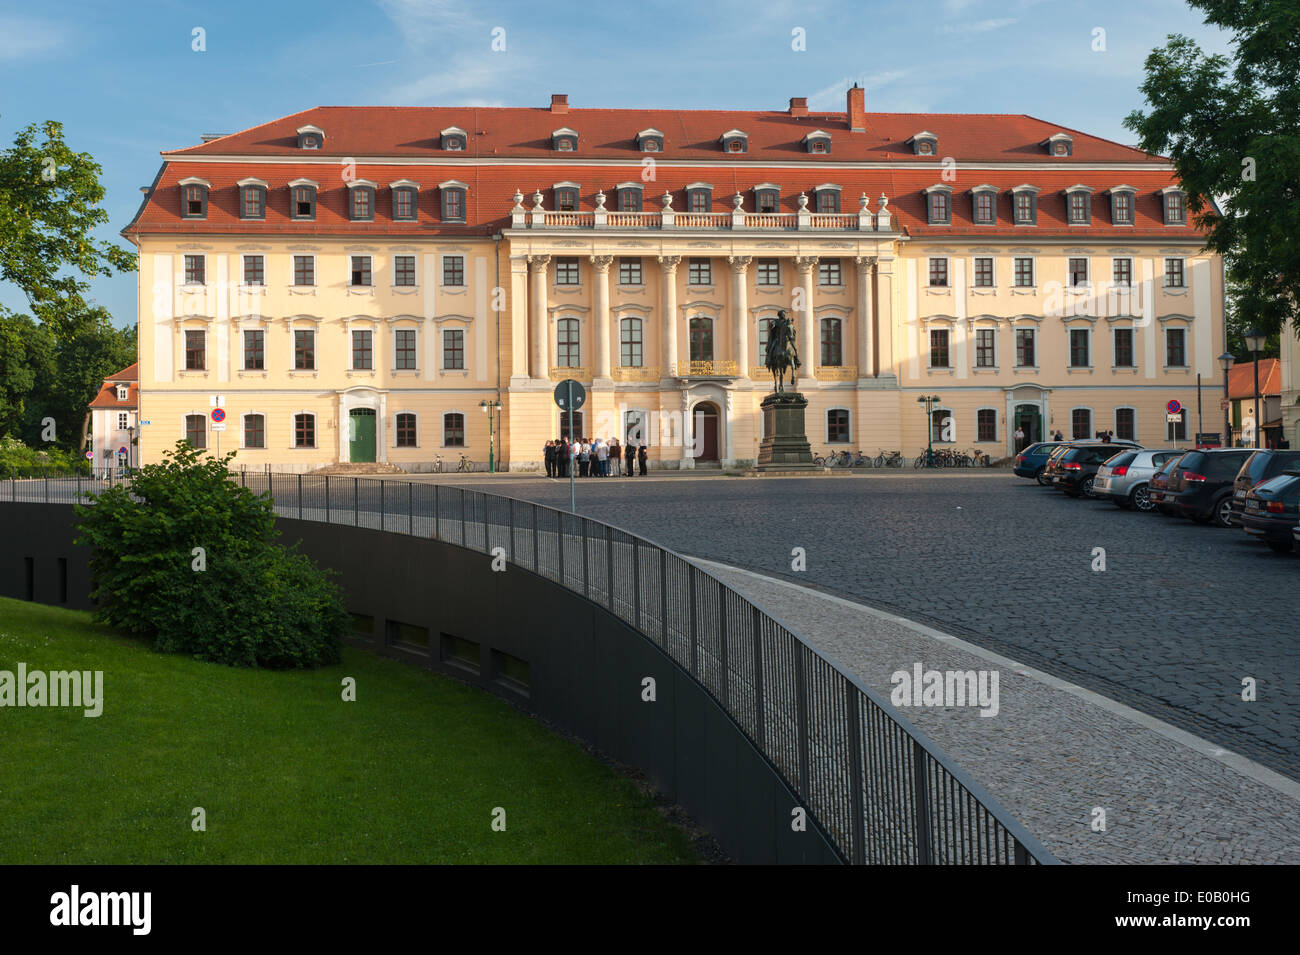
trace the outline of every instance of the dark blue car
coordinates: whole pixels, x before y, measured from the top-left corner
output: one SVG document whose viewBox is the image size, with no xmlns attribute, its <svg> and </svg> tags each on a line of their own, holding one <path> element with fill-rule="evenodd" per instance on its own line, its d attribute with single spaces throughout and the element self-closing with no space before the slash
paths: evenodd
<svg viewBox="0 0 1300 955">
<path fill-rule="evenodd" d="M 1041 484 L 1047 484 L 1043 479 L 1044 469 L 1051 451 L 1068 442 L 1047 441 L 1034 443 L 1026 447 L 1015 459 L 1014 472 L 1019 477 L 1037 480 Z"/>
</svg>

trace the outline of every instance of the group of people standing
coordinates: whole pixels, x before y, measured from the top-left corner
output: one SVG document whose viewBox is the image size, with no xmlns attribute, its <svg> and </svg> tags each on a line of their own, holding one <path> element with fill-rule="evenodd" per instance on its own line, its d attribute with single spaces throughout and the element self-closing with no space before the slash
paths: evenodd
<svg viewBox="0 0 1300 955">
<path fill-rule="evenodd" d="M 639 467 L 640 476 L 647 475 L 648 451 L 645 442 L 628 441 L 626 445 L 621 445 L 616 437 L 607 442 L 601 439 L 582 438 L 571 442 L 561 438 L 546 442 L 544 449 L 544 459 L 547 477 L 568 478 L 573 471 L 575 477 L 633 476 Z"/>
</svg>

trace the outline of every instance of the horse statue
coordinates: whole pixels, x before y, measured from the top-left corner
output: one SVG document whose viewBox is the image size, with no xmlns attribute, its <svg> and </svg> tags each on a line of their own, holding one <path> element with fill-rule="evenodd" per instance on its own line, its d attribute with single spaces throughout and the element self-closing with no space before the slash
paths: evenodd
<svg viewBox="0 0 1300 955">
<path fill-rule="evenodd" d="M 772 372 L 774 381 L 774 393 L 784 393 L 784 378 L 789 372 L 793 386 L 794 372 L 800 365 L 795 339 L 796 335 L 794 326 L 784 310 L 778 310 L 777 316 L 770 325 L 765 358 L 765 367 Z"/>
</svg>

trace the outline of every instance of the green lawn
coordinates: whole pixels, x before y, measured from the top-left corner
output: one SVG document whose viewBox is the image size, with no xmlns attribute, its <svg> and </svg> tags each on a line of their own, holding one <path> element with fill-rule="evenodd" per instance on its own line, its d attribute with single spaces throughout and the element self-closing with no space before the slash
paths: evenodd
<svg viewBox="0 0 1300 955">
<path fill-rule="evenodd" d="M 633 783 L 488 693 L 347 647 L 342 666 L 306 672 L 245 671 L 157 653 L 96 623 L 84 613 L 0 598 L 0 670 L 103 670 L 103 714 L 89 719 L 78 709 L 0 707 L 0 863 L 674 863 L 699 861 L 685 832 L 669 825 Z M 357 702 L 341 701 L 341 680 L 355 677 Z M 192 808 L 206 809 L 207 832 L 193 832 Z M 495 807 L 506 809 L 506 831 L 491 830 Z"/>
</svg>

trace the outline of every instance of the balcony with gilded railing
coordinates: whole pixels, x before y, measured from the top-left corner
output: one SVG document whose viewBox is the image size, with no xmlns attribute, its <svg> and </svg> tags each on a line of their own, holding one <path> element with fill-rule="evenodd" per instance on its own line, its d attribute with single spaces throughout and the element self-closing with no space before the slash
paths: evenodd
<svg viewBox="0 0 1300 955">
<path fill-rule="evenodd" d="M 692 361 L 670 365 L 670 376 L 684 378 L 718 378 L 727 377 L 731 378 L 740 377 L 737 362 L 733 360 L 711 360 L 707 361 Z"/>
<path fill-rule="evenodd" d="M 853 381 L 857 379 L 857 366 L 817 366 L 814 377 L 821 381 Z M 750 368 L 750 379 L 766 379 L 771 377 L 771 372 L 761 364 Z M 796 371 L 795 380 L 800 376 Z"/>
<path fill-rule="evenodd" d="M 885 195 L 880 195 L 877 211 L 871 211 L 869 198 L 863 192 L 857 213 L 818 213 L 807 209 L 808 197 L 801 193 L 797 200 L 799 208 L 797 212 L 758 213 L 743 211 L 743 194 L 733 196 L 733 210 L 729 213 L 705 212 L 679 212 L 672 209 L 672 193 L 666 193 L 661 197 L 662 209 L 658 211 L 615 211 L 604 208 L 605 194 L 598 192 L 594 211 L 561 211 L 543 209 L 541 192 L 534 192 L 531 210 L 524 207 L 522 193 L 516 191 L 511 212 L 511 228 L 557 230 L 584 229 L 688 231 L 784 232 L 791 231 L 892 233 L 898 230 Z"/>
</svg>

